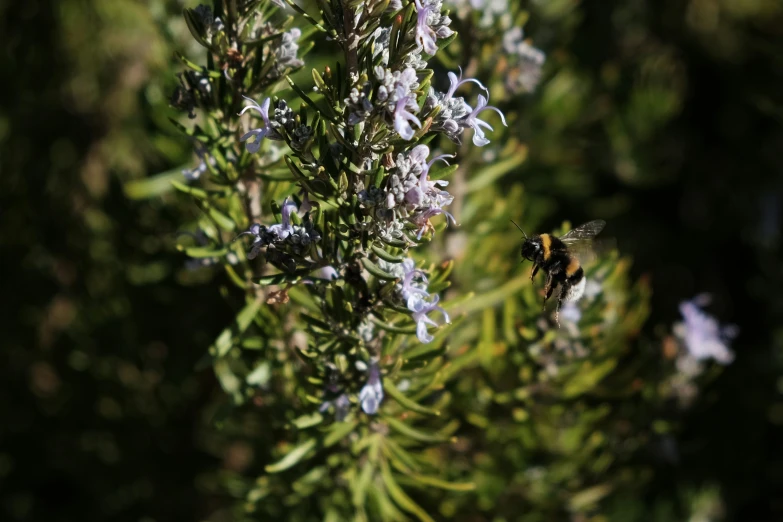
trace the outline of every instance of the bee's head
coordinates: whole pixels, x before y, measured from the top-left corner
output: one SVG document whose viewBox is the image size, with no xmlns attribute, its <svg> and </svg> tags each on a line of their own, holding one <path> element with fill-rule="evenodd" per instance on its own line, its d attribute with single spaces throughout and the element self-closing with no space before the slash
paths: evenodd
<svg viewBox="0 0 783 522">
<path fill-rule="evenodd" d="M 531 238 L 526 238 L 522 245 L 521 250 L 521 254 L 523 258 L 529 260 L 533 261 L 540 251 L 541 247 L 540 241 L 535 237 Z"/>
<path fill-rule="evenodd" d="M 523 259 L 534 260 L 535 256 L 539 252 L 541 247 L 540 243 L 540 239 L 536 236 L 532 238 L 529 238 L 522 228 L 515 222 L 512 219 L 511 221 L 520 231 L 523 235 L 525 240 L 522 245 L 521 252 Z"/>
</svg>

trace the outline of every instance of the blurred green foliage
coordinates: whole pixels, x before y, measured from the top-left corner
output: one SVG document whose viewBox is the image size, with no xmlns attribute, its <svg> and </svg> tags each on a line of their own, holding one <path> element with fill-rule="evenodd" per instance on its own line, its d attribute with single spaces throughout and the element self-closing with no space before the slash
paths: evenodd
<svg viewBox="0 0 783 522">
<path fill-rule="evenodd" d="M 430 448 L 416 465 L 431 471 L 448 461 L 450 479 L 474 478 L 475 490 L 413 495 L 438 520 L 677 520 L 686 519 L 774 520 L 783 516 L 781 460 L 783 418 L 780 241 L 783 49 L 781 7 L 775 0 L 617 1 L 601 2 L 529 2 L 526 32 L 549 57 L 537 93 L 508 101 L 498 81 L 491 85 L 492 98 L 515 104 L 514 136 L 497 158 L 477 156 L 464 163 L 466 200 L 458 215 L 463 227 L 445 234 L 436 249 L 455 260 L 452 297 L 471 289 L 484 297 L 454 304 L 470 321 L 456 322 L 449 334 L 456 359 L 446 419 L 458 419 L 457 443 Z M 173 248 L 176 231 L 195 211 L 172 194 L 140 203 L 127 199 L 121 184 L 190 164 L 190 148 L 168 123 L 168 96 L 176 84 L 174 50 L 195 54 L 177 2 L 65 0 L 0 4 L 4 81 L 0 122 L 0 237 L 4 295 L 0 445 L 0 515 L 7 520 L 236 520 L 264 461 L 283 434 L 269 429 L 252 405 L 226 417 L 224 395 L 214 377 L 193 367 L 233 316 L 223 275 L 185 271 Z M 519 241 L 509 217 L 543 231 L 601 216 L 609 221 L 623 257 L 605 257 L 589 274 L 604 280 L 605 294 L 583 310 L 583 336 L 566 329 L 555 336 L 534 314 L 540 298 L 517 265 Z M 735 363 L 707 386 L 694 407 L 683 412 L 658 392 L 665 370 L 661 343 L 681 300 L 705 290 L 715 294 L 717 314 L 743 326 Z M 291 474 L 290 483 L 304 501 L 295 509 L 267 501 L 268 512 L 299 512 L 303 520 L 323 508 L 311 493 L 332 483 L 326 477 Z M 494 46 L 455 50 L 474 55 L 473 76 L 498 78 L 506 72 Z M 479 43 L 498 39 L 475 18 L 459 31 L 477 30 Z M 578 345 L 594 347 L 586 361 Z"/>
</svg>

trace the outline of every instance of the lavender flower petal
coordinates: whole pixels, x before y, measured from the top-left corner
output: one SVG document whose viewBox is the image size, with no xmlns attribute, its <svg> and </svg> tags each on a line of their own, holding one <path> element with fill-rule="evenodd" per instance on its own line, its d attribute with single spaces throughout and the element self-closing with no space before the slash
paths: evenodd
<svg viewBox="0 0 783 522">
<path fill-rule="evenodd" d="M 242 109 L 239 115 L 243 115 L 246 111 L 251 110 L 259 112 L 264 122 L 264 127 L 250 130 L 240 138 L 240 142 L 245 142 L 252 137 L 256 137 L 254 141 L 245 143 L 246 150 L 252 154 L 257 152 L 260 148 L 262 140 L 269 134 L 273 132 L 268 115 L 269 106 L 271 102 L 271 98 L 266 98 L 261 106 L 249 97 L 243 97 L 251 103 Z"/>
</svg>

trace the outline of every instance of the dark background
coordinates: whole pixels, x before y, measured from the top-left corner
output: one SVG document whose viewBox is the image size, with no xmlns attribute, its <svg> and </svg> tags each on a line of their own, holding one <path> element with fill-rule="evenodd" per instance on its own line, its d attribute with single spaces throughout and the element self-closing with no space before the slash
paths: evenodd
<svg viewBox="0 0 783 522">
<path fill-rule="evenodd" d="M 64 0 L 60 2 L 0 2 L 0 63 L 4 80 L 0 85 L 0 271 L 5 304 L 0 325 L 0 517 L 4 520 L 194 520 L 211 515 L 228 502 L 219 477 L 243 469 L 245 448 L 228 442 L 211 428 L 212 408 L 220 392 L 209 372 L 192 371 L 204 349 L 230 318 L 230 311 L 214 288 L 180 272 L 181 259 L 170 253 L 171 237 L 187 211 L 166 200 L 135 202 L 125 196 L 122 184 L 188 162 L 189 150 L 167 122 L 167 96 L 174 84 L 172 52 L 188 42 L 178 2 Z M 684 417 L 677 461 L 659 461 L 647 497 L 638 501 L 651 505 L 676 497 L 682 483 L 720 485 L 728 520 L 767 521 L 783 519 L 783 345 L 780 239 L 783 152 L 783 9 L 776 1 L 589 1 L 561 11 L 534 4 L 527 32 L 549 56 L 543 87 L 567 76 L 576 80 L 566 114 L 548 113 L 546 91 L 528 99 L 530 158 L 522 172 L 528 196 L 550 204 L 548 227 L 604 216 L 623 253 L 633 256 L 635 274 L 650 278 L 654 294 L 647 332 L 650 336 L 678 319 L 677 303 L 704 291 L 714 295 L 713 314 L 742 328 L 734 347 L 737 357 Z"/>
</svg>

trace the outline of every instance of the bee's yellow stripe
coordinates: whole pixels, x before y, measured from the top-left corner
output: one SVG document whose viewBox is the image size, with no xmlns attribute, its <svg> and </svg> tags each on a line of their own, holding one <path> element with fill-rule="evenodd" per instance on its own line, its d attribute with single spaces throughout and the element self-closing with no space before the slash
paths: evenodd
<svg viewBox="0 0 783 522">
<path fill-rule="evenodd" d="M 571 277 L 579 268 L 580 264 L 577 258 L 573 257 L 571 257 L 569 263 L 566 268 L 565 272 L 567 277 Z"/>
<path fill-rule="evenodd" d="M 541 234 L 540 237 L 542 242 L 543 254 L 543 259 L 548 260 L 551 254 L 551 236 L 548 234 Z"/>
</svg>

